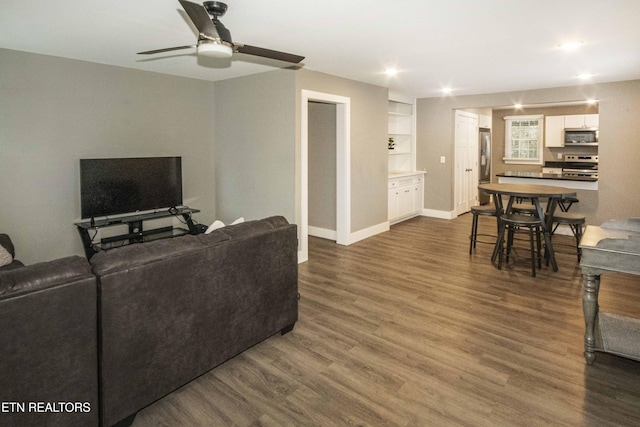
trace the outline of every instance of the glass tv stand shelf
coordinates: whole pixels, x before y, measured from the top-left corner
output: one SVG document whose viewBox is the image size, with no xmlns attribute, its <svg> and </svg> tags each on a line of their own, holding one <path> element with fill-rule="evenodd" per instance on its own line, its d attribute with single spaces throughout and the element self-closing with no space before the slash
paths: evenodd
<svg viewBox="0 0 640 427">
<path fill-rule="evenodd" d="M 159 211 L 126 216 L 79 221 L 74 224 L 77 228 L 81 238 L 87 259 L 89 259 L 98 252 L 134 243 L 139 243 L 158 239 L 174 237 L 189 234 L 198 234 L 198 229 L 190 216 L 200 210 L 182 207 Z M 170 226 L 144 230 L 144 222 L 174 216 L 181 216 L 188 229 Z M 96 244 L 90 234 L 91 230 L 97 233 L 97 229 L 108 227 L 123 225 L 128 225 L 128 233 L 120 235 L 103 238 Z"/>
</svg>

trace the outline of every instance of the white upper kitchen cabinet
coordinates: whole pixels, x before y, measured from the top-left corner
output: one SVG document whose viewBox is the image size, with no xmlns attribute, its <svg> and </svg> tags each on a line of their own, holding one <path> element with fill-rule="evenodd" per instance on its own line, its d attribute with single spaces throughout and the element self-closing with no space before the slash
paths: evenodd
<svg viewBox="0 0 640 427">
<path fill-rule="evenodd" d="M 545 116 L 545 147 L 564 147 L 564 139 L 565 117 L 572 117 L 570 116 Z"/>
<path fill-rule="evenodd" d="M 478 127 L 481 128 L 486 128 L 491 129 L 492 125 L 492 116 L 490 115 L 484 115 L 480 114 L 478 117 Z"/>
<path fill-rule="evenodd" d="M 597 128 L 599 124 L 599 114 L 586 114 L 582 115 L 547 116 L 545 116 L 545 147 L 564 147 L 564 129 Z"/>
<path fill-rule="evenodd" d="M 599 127 L 599 114 L 586 114 L 585 116 L 584 114 L 585 120 L 585 127 L 589 128 L 592 127 Z"/>
<path fill-rule="evenodd" d="M 570 115 L 564 116 L 565 120 L 564 127 L 567 128 L 582 128 L 599 127 L 599 114 L 586 114 L 584 115 Z"/>
</svg>

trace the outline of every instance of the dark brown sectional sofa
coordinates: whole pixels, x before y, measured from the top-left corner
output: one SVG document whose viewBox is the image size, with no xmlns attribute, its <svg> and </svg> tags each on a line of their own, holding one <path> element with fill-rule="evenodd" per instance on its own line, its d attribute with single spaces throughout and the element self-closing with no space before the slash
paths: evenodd
<svg viewBox="0 0 640 427">
<path fill-rule="evenodd" d="M 48 276 L 52 270 L 38 265 L 0 271 L 0 324 L 13 326 L 4 343 L 20 347 L 20 353 L 10 347 L 11 355 L 3 348 L 0 363 L 0 401 L 57 401 L 90 402 L 91 411 L 56 414 L 0 413 L 0 426 L 7 420 L 24 425 L 130 425 L 138 411 L 239 353 L 278 332 L 285 333 L 292 329 L 298 317 L 297 260 L 297 229 L 281 216 L 224 227 L 207 235 L 191 235 L 133 245 L 98 253 L 88 262 L 82 258 L 72 257 L 62 263 L 79 272 L 56 284 L 41 285 L 36 276 Z M 25 279 L 13 275 L 35 269 L 29 285 L 19 290 L 16 284 Z M 50 340 L 47 351 L 36 357 Z M 41 328 L 35 336 L 31 330 Z"/>
</svg>

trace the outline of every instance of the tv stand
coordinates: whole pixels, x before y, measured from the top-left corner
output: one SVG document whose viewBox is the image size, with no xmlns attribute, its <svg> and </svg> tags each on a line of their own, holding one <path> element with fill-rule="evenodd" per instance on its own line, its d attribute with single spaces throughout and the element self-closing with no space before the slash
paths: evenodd
<svg viewBox="0 0 640 427">
<path fill-rule="evenodd" d="M 184 208 L 174 208 L 153 212 L 109 218 L 94 219 L 81 221 L 75 223 L 81 238 L 87 259 L 89 259 L 98 252 L 134 243 L 139 243 L 158 239 L 174 237 L 189 234 L 198 234 L 198 229 L 193 222 L 191 215 L 200 211 L 196 209 Z M 188 229 L 170 226 L 144 230 L 144 221 L 170 217 L 181 215 Z M 101 228 L 116 226 L 124 224 L 128 225 L 128 233 L 115 236 L 102 238 L 99 243 L 94 243 L 90 235 L 91 230 L 96 231 Z"/>
</svg>

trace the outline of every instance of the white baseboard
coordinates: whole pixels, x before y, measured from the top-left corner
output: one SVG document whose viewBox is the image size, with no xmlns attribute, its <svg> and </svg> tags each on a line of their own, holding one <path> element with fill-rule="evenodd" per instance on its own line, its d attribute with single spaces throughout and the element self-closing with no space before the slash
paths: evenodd
<svg viewBox="0 0 640 427">
<path fill-rule="evenodd" d="M 337 239 L 337 231 L 309 225 L 308 228 L 308 235 L 325 239 L 336 241 Z"/>
<path fill-rule="evenodd" d="M 429 209 L 423 209 L 421 215 L 431 217 L 443 219 L 448 219 L 450 220 L 456 218 L 455 212 L 451 211 L 444 211 Z"/>
<path fill-rule="evenodd" d="M 349 234 L 345 245 L 349 245 L 389 230 L 390 226 L 388 221 Z M 308 234 L 311 236 L 337 241 L 337 233 L 335 230 L 331 230 L 319 227 L 309 226 L 308 229 Z"/>
<path fill-rule="evenodd" d="M 385 222 L 349 234 L 348 239 L 347 245 L 349 245 L 373 236 L 384 232 L 389 231 L 390 227 L 389 222 L 385 220 Z"/>
</svg>

